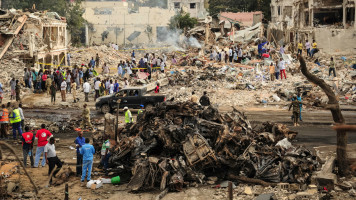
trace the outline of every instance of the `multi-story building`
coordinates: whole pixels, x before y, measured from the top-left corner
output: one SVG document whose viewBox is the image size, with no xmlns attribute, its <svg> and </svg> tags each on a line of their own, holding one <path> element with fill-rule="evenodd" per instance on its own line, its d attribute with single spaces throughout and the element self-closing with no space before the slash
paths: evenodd
<svg viewBox="0 0 356 200">
<path fill-rule="evenodd" d="M 354 45 L 356 41 L 355 33 L 356 35 L 356 14 L 355 10 L 356 0 L 272 0 L 271 5 L 272 22 L 269 27 L 268 32 L 268 39 L 278 43 L 282 42 L 295 44 L 299 41 L 303 42 L 308 39 L 311 42 L 314 38 L 318 44 L 318 48 L 323 52 L 333 54 L 339 53 L 342 54 L 356 52 Z"/>
<path fill-rule="evenodd" d="M 191 17 L 194 17 L 200 19 L 204 19 L 208 14 L 206 10 L 206 0 L 168 0 L 168 9 L 177 11 L 178 13 L 181 9 L 182 10 L 190 14 Z"/>
</svg>

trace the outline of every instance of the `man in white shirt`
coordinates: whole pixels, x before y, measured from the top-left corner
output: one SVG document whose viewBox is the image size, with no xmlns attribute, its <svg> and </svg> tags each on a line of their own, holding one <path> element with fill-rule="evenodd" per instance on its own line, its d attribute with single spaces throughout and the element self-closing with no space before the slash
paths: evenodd
<svg viewBox="0 0 356 200">
<path fill-rule="evenodd" d="M 110 80 L 109 93 L 109 94 L 113 94 L 114 92 L 114 85 L 112 80 Z"/>
<path fill-rule="evenodd" d="M 66 100 L 66 92 L 67 84 L 65 80 L 63 78 L 63 80 L 61 84 L 61 93 L 62 101 L 65 102 Z"/>
<path fill-rule="evenodd" d="M 87 79 L 86 81 L 83 85 L 83 88 L 85 96 L 85 101 L 88 102 L 89 102 L 89 96 L 88 98 L 89 94 L 89 93 L 91 89 L 91 87 Z"/>
<path fill-rule="evenodd" d="M 229 59 L 230 63 L 232 63 L 233 57 L 233 51 L 231 47 L 230 46 L 229 53 Z"/>
<path fill-rule="evenodd" d="M 278 66 L 280 71 L 281 81 L 283 78 L 283 74 L 286 80 L 286 75 L 285 68 L 286 70 L 285 62 L 282 57 L 281 59 L 280 57 L 280 63 L 279 61 Z"/>
<path fill-rule="evenodd" d="M 101 83 L 100 78 L 97 78 L 97 79 L 94 84 L 95 94 L 94 100 L 97 100 L 95 99 L 99 98 L 100 95 L 99 94 L 100 87 Z"/>
<path fill-rule="evenodd" d="M 57 166 L 57 168 L 53 173 L 54 178 L 57 173 L 58 173 L 62 166 L 62 162 L 59 159 L 56 154 L 55 147 L 54 142 L 55 144 L 55 138 L 53 137 L 51 137 L 49 141 L 50 142 L 46 144 L 44 148 L 46 162 L 49 166 L 49 169 L 48 174 L 49 176 L 54 169 L 55 167 L 56 164 Z M 52 177 L 50 180 L 50 185 L 52 182 Z"/>
<path fill-rule="evenodd" d="M 305 45 L 307 52 L 307 56 L 311 56 L 310 49 L 311 49 L 311 45 L 309 41 L 307 39 Z"/>
</svg>

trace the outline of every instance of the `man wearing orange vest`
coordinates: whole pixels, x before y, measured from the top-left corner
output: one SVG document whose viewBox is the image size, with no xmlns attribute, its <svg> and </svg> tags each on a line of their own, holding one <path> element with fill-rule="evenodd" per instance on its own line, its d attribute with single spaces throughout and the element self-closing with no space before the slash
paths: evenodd
<svg viewBox="0 0 356 200">
<path fill-rule="evenodd" d="M 24 164 L 25 168 L 27 164 L 27 156 L 29 156 L 30 157 L 31 167 L 34 167 L 33 149 L 33 138 L 34 140 L 33 133 L 31 132 L 29 132 L 29 127 L 27 126 L 26 125 L 25 130 L 26 132 L 22 134 L 22 142 L 23 150 Z"/>
<path fill-rule="evenodd" d="M 9 119 L 9 113 L 8 108 L 7 110 L 5 104 L 3 104 L 1 109 L 0 112 L 0 138 L 7 138 L 8 127 Z"/>
</svg>

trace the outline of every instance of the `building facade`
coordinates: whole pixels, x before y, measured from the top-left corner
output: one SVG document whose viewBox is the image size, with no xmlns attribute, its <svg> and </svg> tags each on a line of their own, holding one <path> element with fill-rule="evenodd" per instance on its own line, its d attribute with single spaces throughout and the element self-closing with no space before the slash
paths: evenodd
<svg viewBox="0 0 356 200">
<path fill-rule="evenodd" d="M 204 19 L 208 14 L 206 8 L 206 1 L 204 0 L 168 0 L 168 9 L 177 11 L 178 12 L 182 10 L 190 14 L 191 17 L 194 17 L 200 19 Z"/>
<path fill-rule="evenodd" d="M 354 37 L 356 29 L 356 14 L 355 10 L 356 0 L 272 0 L 271 5 L 271 10 L 272 22 L 269 27 L 267 38 L 278 43 L 281 42 L 296 44 L 299 40 L 303 42 L 308 39 L 310 41 L 315 39 L 318 44 L 319 49 L 323 52 L 331 54 L 344 53 L 355 53 L 354 45 L 356 42 L 356 37 Z"/>
<path fill-rule="evenodd" d="M 83 16 L 89 23 L 86 28 L 86 41 L 87 45 L 98 44 L 105 44 L 112 43 L 120 45 L 141 44 L 151 44 L 157 42 L 162 30 L 167 28 L 170 20 L 175 14 L 174 10 L 165 9 L 158 7 L 143 7 L 139 6 L 133 2 L 115 1 L 84 1 L 82 7 L 86 10 Z"/>
</svg>

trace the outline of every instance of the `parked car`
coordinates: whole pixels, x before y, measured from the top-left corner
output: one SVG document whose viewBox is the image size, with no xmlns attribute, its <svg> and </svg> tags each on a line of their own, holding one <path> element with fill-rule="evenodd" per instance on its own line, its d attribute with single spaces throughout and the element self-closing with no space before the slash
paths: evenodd
<svg viewBox="0 0 356 200">
<path fill-rule="evenodd" d="M 127 88 L 123 89 L 116 93 L 102 97 L 98 98 L 95 105 L 97 110 L 100 110 L 103 114 L 108 113 L 113 111 L 118 108 L 117 107 L 117 103 L 120 98 L 122 100 L 121 101 L 119 105 L 119 108 L 125 108 L 123 107 L 134 108 L 138 108 L 141 106 L 139 105 L 144 105 L 146 108 L 154 106 L 159 103 L 163 102 L 166 100 L 166 96 L 163 94 L 147 94 L 147 88 L 145 87 L 139 87 L 137 88 Z"/>
</svg>

